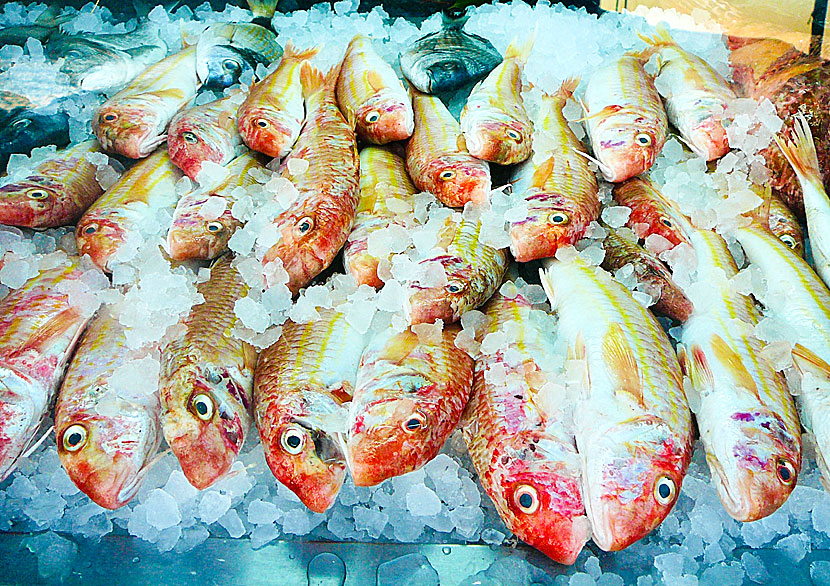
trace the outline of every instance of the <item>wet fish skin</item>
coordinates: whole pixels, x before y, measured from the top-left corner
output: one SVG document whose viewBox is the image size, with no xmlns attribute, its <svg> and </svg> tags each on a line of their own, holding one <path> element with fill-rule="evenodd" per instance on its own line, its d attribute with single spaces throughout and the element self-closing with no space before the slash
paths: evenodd
<svg viewBox="0 0 830 586">
<path fill-rule="evenodd" d="M 87 141 L 56 153 L 33 169 L 31 174 L 22 180 L 0 187 L 0 223 L 31 228 L 45 228 L 69 225 L 76 221 L 103 192 L 96 178 L 97 167 L 86 158 L 86 154 L 101 152 L 96 141 Z M 115 163 L 115 168 L 120 168 L 120 164 Z"/>
<path fill-rule="evenodd" d="M 343 313 L 330 309 L 318 308 L 319 319 L 301 324 L 289 320 L 284 324 L 279 340 L 260 354 L 256 368 L 254 390 L 255 416 L 269 467 L 277 479 L 295 493 L 310 510 L 322 513 L 333 504 L 346 476 L 346 458 L 337 435 L 346 431 L 349 402 L 353 395 L 358 366 L 366 338 L 347 323 Z"/>
<path fill-rule="evenodd" d="M 235 338 L 231 332 L 238 320 L 234 312 L 234 303 L 247 293 L 247 285 L 231 264 L 231 260 L 227 255 L 211 265 L 210 279 L 198 285 L 197 289 L 204 297 L 204 302 L 194 306 L 184 323 L 188 331 L 162 349 L 161 359 L 160 392 L 162 413 L 161 420 L 164 437 L 178 459 L 184 474 L 194 487 L 202 489 L 211 485 L 229 471 L 245 441 L 252 419 L 252 392 L 256 352 L 252 346 Z"/>
<path fill-rule="evenodd" d="M 768 225 L 773 234 L 778 238 L 790 249 L 796 254 L 803 258 L 805 250 L 805 242 L 804 235 L 801 224 L 796 216 L 784 202 L 777 196 L 773 192 L 768 195 L 764 194 L 769 200 Z"/>
<path fill-rule="evenodd" d="M 131 500 L 140 487 L 151 459 L 157 450 L 162 436 L 159 420 L 158 380 L 148 376 L 142 383 L 146 386 L 146 393 L 142 398 L 125 395 L 109 385 L 109 379 L 117 368 L 130 359 L 137 358 L 125 345 L 124 328 L 118 321 L 118 307 L 103 308 L 91 322 L 79 342 L 60 389 L 55 409 L 55 434 L 60 462 L 76 486 L 97 504 L 108 509 L 119 508 Z M 148 356 L 157 355 L 157 351 L 149 351 Z"/>
<path fill-rule="evenodd" d="M 225 89 L 237 83 L 245 72 L 255 73 L 258 63 L 267 66 L 282 56 L 282 49 L 276 41 L 276 35 L 265 27 L 252 23 L 220 23 L 209 26 L 200 36 L 197 45 L 197 73 L 204 86 L 211 89 Z"/>
<path fill-rule="evenodd" d="M 473 361 L 467 353 L 455 347 L 454 340 L 460 329 L 456 324 L 444 327 L 439 344 L 421 343 L 412 331 L 381 333 L 371 340 L 363 354 L 358 371 L 354 395 L 349 412 L 346 456 L 350 472 L 356 486 L 373 486 L 388 478 L 404 474 L 420 468 L 437 455 L 447 438 L 456 427 L 470 393 L 473 375 Z"/>
<path fill-rule="evenodd" d="M 671 209 L 666 205 L 660 190 L 646 177 L 634 177 L 613 187 L 613 198 L 618 205 L 628 207 L 631 211 L 626 226 L 632 229 L 639 238 L 644 239 L 653 234 L 657 234 L 675 245 L 686 242 L 686 238 L 673 219 Z"/>
<path fill-rule="evenodd" d="M 30 108 L 15 108 L 4 115 L 0 115 L 0 169 L 5 169 L 11 154 L 19 153 L 29 155 L 34 148 L 54 144 L 59 147 L 63 147 L 69 144 L 69 134 L 68 115 L 63 110 L 53 114 L 46 114 L 41 110 Z"/>
</svg>

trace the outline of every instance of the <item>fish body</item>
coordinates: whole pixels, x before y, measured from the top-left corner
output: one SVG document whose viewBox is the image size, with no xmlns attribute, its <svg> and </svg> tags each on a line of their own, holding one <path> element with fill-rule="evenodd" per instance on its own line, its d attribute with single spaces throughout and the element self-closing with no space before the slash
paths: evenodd
<svg viewBox="0 0 830 586">
<path fill-rule="evenodd" d="M 252 149 L 272 157 L 285 157 L 297 140 L 304 121 L 305 112 L 303 100 L 303 89 L 300 78 L 300 71 L 302 64 L 318 53 L 317 48 L 298 52 L 289 41 L 286 45 L 282 60 L 276 70 L 252 87 L 247 98 L 240 107 L 237 114 L 238 131 L 246 145 Z"/>
<path fill-rule="evenodd" d="M 41 163 L 24 179 L 0 187 L 0 223 L 31 228 L 46 228 L 69 225 L 75 222 L 104 191 L 96 179 L 97 167 L 87 159 L 87 153 L 101 153 L 97 141 L 87 141 L 56 153 Z"/>
<path fill-rule="evenodd" d="M 235 231 L 243 223 L 232 215 L 232 209 L 239 196 L 238 188 L 247 189 L 256 183 L 254 178 L 255 170 L 265 170 L 265 161 L 261 154 L 245 153 L 233 160 L 227 167 L 229 174 L 228 178 L 218 186 L 207 190 L 198 189 L 181 197 L 177 203 L 173 216 L 173 223 L 167 235 L 168 249 L 171 258 L 175 260 L 185 260 L 192 259 L 209 260 L 219 256 L 228 250 L 228 242 Z M 211 209 L 215 202 L 209 198 L 220 198 L 225 201 L 224 209 L 217 215 Z"/>
<path fill-rule="evenodd" d="M 654 298 L 653 310 L 680 322 L 684 322 L 691 314 L 693 307 L 691 302 L 679 286 L 675 283 L 669 270 L 656 255 L 639 245 L 635 234 L 627 229 L 614 229 L 606 227 L 607 235 L 603 242 L 605 254 L 601 267 L 612 273 L 630 264 L 633 268 L 633 273 L 639 283 L 643 283 L 643 290 Z"/>
<path fill-rule="evenodd" d="M 615 185 L 613 189 L 613 198 L 618 205 L 627 207 L 632 210 L 626 224 L 639 238 L 644 239 L 652 234 L 656 234 L 668 240 L 673 246 L 686 241 L 685 236 L 673 219 L 672 212 L 658 188 L 647 177 L 634 177 L 626 181 Z"/>
<path fill-rule="evenodd" d="M 134 159 L 145 158 L 168 138 L 165 132 L 172 117 L 195 97 L 199 84 L 196 72 L 195 46 L 190 46 L 168 57 L 146 69 L 124 88 L 99 107 L 92 120 L 92 129 L 105 151 L 112 152 Z"/>
<path fill-rule="evenodd" d="M 551 365 L 555 364 L 552 331 L 522 295 L 509 299 L 498 293 L 485 305 L 484 312 L 491 320 L 484 332 L 489 333 L 501 332 L 507 324 L 518 324 L 518 330 L 509 345 L 492 354 L 482 354 L 476 358 L 472 393 L 462 420 L 462 428 L 467 447 L 481 482 L 508 528 L 521 539 L 561 564 L 573 564 L 589 537 L 589 525 L 580 493 L 581 459 L 577 453 L 569 404 L 564 393 L 551 392 L 548 388 L 560 382 Z M 502 368 L 506 374 L 503 384 L 496 383 L 491 373 Z M 508 359 L 510 352 L 515 352 L 515 358 Z"/>
<path fill-rule="evenodd" d="M 265 27 L 252 23 L 219 23 L 208 27 L 200 36 L 196 48 L 197 74 L 204 87 L 212 89 L 223 89 L 239 83 L 241 76 L 247 72 L 253 75 L 258 65 L 267 66 L 282 56 L 282 49 L 276 39 L 276 35 Z"/>
<path fill-rule="evenodd" d="M 428 191 L 450 207 L 462 207 L 469 201 L 480 204 L 488 201 L 491 185 L 489 166 L 486 162 L 472 156 L 466 148 L 460 125 L 440 100 L 436 97 L 413 91 L 413 106 L 415 117 L 415 129 L 406 146 L 406 166 L 413 183 L 422 191 Z"/>
<path fill-rule="evenodd" d="M 0 398 L 0 479 L 5 479 L 15 468 L 22 454 L 31 445 L 53 399 L 73 349 L 90 316 L 69 304 L 69 294 L 59 289 L 67 284 L 80 279 L 85 271 L 78 258 L 44 270 L 0 301 Z"/>
<path fill-rule="evenodd" d="M 701 58 L 681 48 L 672 38 L 663 26 L 659 24 L 655 38 L 642 37 L 649 45 L 643 58 L 655 54 L 659 57 L 659 72 L 655 80 L 655 85 L 662 96 L 669 121 L 675 126 L 694 152 L 708 161 L 722 157 L 730 150 L 724 123 L 728 125 L 732 121 L 724 115 L 727 107 L 737 96 L 726 80 Z"/>
<path fill-rule="evenodd" d="M 346 53 L 336 87 L 337 100 L 346 119 L 355 127 L 357 136 L 362 139 L 375 144 L 386 144 L 390 142 L 410 138 L 414 129 L 414 116 L 410 97 L 392 68 L 373 49 L 370 39 L 364 35 L 357 35 L 351 41 Z"/>
<path fill-rule="evenodd" d="M 115 372 L 122 364 L 139 357 L 125 345 L 125 329 L 118 319 L 119 308 L 103 308 L 91 322 L 79 342 L 59 392 L 55 410 L 55 432 L 61 463 L 74 483 L 95 502 L 104 508 L 113 509 L 123 506 L 135 495 L 141 484 L 151 459 L 156 452 L 161 438 L 159 419 L 158 379 L 150 373 L 140 382 L 141 390 L 137 393 L 110 383 Z"/>
<path fill-rule="evenodd" d="M 261 353 L 257 363 L 254 390 L 255 416 L 269 467 L 279 481 L 292 490 L 310 510 L 322 513 L 332 505 L 346 477 L 346 459 L 337 436 L 347 431 L 348 403 L 352 398 L 359 363 L 365 343 L 364 336 L 349 325 L 341 311 L 319 308 L 319 318 L 307 323 L 285 322 L 278 341 Z"/>
<path fill-rule="evenodd" d="M 600 163 L 600 168 L 606 180 L 613 182 L 620 182 L 646 171 L 652 166 L 666 139 L 668 122 L 664 108 L 652 78 L 645 71 L 642 60 L 637 55 L 625 55 L 617 60 L 595 70 L 588 82 L 584 96 L 585 120 L 593 151 Z"/>
<path fill-rule="evenodd" d="M 60 148 L 69 144 L 69 117 L 66 112 L 60 110 L 56 113 L 48 114 L 42 109 L 38 109 L 31 105 L 27 107 L 15 107 L 5 112 L 0 114 L 0 169 L 5 169 L 11 154 L 22 154 L 29 155 L 34 148 L 54 144 Z"/>
<path fill-rule="evenodd" d="M 801 224 L 796 216 L 784 202 L 777 196 L 773 192 L 768 195 L 764 194 L 764 196 L 769 198 L 769 204 L 768 225 L 773 234 L 783 242 L 790 249 L 799 256 L 804 257 L 805 245 L 804 235 Z"/>
<path fill-rule="evenodd" d="M 466 33 L 462 30 L 467 18 L 453 20 L 444 13 L 442 28 L 417 40 L 413 45 L 400 56 L 400 65 L 403 74 L 410 83 L 420 91 L 429 94 L 445 93 L 486 77 L 501 61 L 501 56 L 489 41 L 479 36 Z"/>
<path fill-rule="evenodd" d="M 164 436 L 180 463 L 184 474 L 192 485 L 200 489 L 208 487 L 229 471 L 244 442 L 252 420 L 252 392 L 256 352 L 252 346 L 235 338 L 232 332 L 238 320 L 234 312 L 235 302 L 247 294 L 247 285 L 231 263 L 231 259 L 226 255 L 211 266 L 209 279 L 197 286 L 205 301 L 195 306 L 183 321 L 188 331 L 162 349 L 161 357 L 160 390 L 162 415 L 161 419 Z"/>
<path fill-rule="evenodd" d="M 196 179 L 204 161 L 209 161 L 224 166 L 247 150 L 237 130 L 236 113 L 245 96 L 243 92 L 239 92 L 210 103 L 182 110 L 172 118 L 168 129 L 167 138 L 168 150 L 171 161 L 192 179 Z"/>
<path fill-rule="evenodd" d="M 522 262 L 554 256 L 560 247 L 573 244 L 582 237 L 588 225 L 599 217 L 600 209 L 596 177 L 583 154 L 587 151 L 571 130 L 562 110 L 578 84 L 578 79 L 565 80 L 557 93 L 552 96 L 543 94 L 538 116 L 534 124 L 533 153 L 530 159 L 515 168 L 511 176 L 514 195 L 520 196 L 528 211 L 524 219 L 511 221 L 509 226 L 511 242 L 510 249 L 517 261 Z"/>
<path fill-rule="evenodd" d="M 605 551 L 617 551 L 642 538 L 663 521 L 675 503 L 692 453 L 692 426 L 690 413 L 683 392 L 681 371 L 671 344 L 657 320 L 631 296 L 630 292 L 601 269 L 575 257 L 569 260 L 550 260 L 540 276 L 559 324 L 559 336 L 567 344 L 569 357 L 581 363 L 581 380 L 576 384 L 578 398 L 574 407 L 577 449 L 583 460 L 582 495 L 594 542 Z"/>
<path fill-rule="evenodd" d="M 407 174 L 404 160 L 387 148 L 383 147 L 368 146 L 360 151 L 359 201 L 353 227 L 348 237 L 344 250 L 343 262 L 346 270 L 354 276 L 358 283 L 378 288 L 384 284 L 377 273 L 379 263 L 382 259 L 370 253 L 368 244 L 370 235 L 379 230 L 384 230 L 394 224 L 408 229 L 414 225 L 414 217 L 411 205 L 407 207 L 418 190 L 412 183 Z M 395 206 L 404 206 L 400 209 L 390 209 L 390 203 L 393 199 Z"/>
<path fill-rule="evenodd" d="M 487 77 L 474 87 L 460 115 L 460 124 L 468 150 L 475 157 L 502 165 L 516 164 L 525 160 L 531 155 L 533 124 L 525 109 L 521 92 L 523 68 L 530 54 L 534 40 L 533 35 L 521 45 L 517 38 L 509 46 L 502 61 Z"/>
<path fill-rule="evenodd" d="M 134 165 L 100 197 L 87 210 L 78 222 L 75 234 L 79 255 L 88 254 L 96 265 L 106 271 L 111 271 L 113 259 L 127 242 L 143 237 L 147 230 L 146 225 L 160 210 L 165 209 L 172 213 L 179 198 L 174 188 L 182 173 L 170 161 L 166 149 L 161 149 L 151 156 Z"/>
<path fill-rule="evenodd" d="M 358 370 L 353 399 L 349 411 L 346 455 L 350 472 L 356 486 L 376 485 L 386 479 L 416 470 L 435 457 L 459 421 L 470 394 L 473 376 L 473 359 L 453 344 L 460 329 L 456 324 L 444 327 L 439 341 L 423 342 L 409 329 L 397 334 L 391 330 L 376 335 L 364 350 Z"/>
<path fill-rule="evenodd" d="M 288 287 L 294 294 L 306 285 L 332 262 L 345 243 L 353 223 L 358 203 L 359 161 L 354 132 L 339 110 L 335 98 L 335 85 L 339 67 L 335 67 L 325 76 L 308 64 L 304 64 L 301 73 L 303 89 L 306 99 L 307 121 L 293 150 L 283 163 L 280 173 L 282 177 L 291 181 L 299 192 L 298 200 L 273 220 L 280 238 L 265 254 L 262 262 L 266 265 L 279 258 L 289 277 Z M 309 164 L 303 173 L 292 173 L 290 162 L 302 159 Z"/>
<path fill-rule="evenodd" d="M 439 233 L 437 245 L 426 256 L 415 261 L 421 266 L 437 263 L 443 267 L 447 281 L 445 285 L 424 285 L 413 279 L 404 284 L 407 296 L 406 307 L 410 324 L 431 323 L 441 319 L 445 324 L 458 321 L 464 312 L 482 305 L 495 291 L 501 283 L 509 261 L 506 249 L 497 249 L 480 241 L 482 226 L 481 221 L 462 218 L 458 219 L 451 216 L 446 221 Z"/>
</svg>

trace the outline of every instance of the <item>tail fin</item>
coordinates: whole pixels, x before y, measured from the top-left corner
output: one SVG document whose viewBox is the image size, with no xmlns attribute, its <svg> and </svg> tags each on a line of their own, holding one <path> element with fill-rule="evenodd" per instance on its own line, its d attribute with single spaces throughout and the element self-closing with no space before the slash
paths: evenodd
<svg viewBox="0 0 830 586">
<path fill-rule="evenodd" d="M 519 40 L 519 37 L 514 38 L 506 50 L 504 57 L 505 61 L 511 58 L 515 59 L 523 65 L 526 64 L 535 42 L 538 28 L 534 32 L 522 41 Z"/>
<path fill-rule="evenodd" d="M 319 47 L 313 47 L 309 49 L 301 50 L 297 49 L 289 39 L 285 45 L 283 55 L 283 61 L 295 61 L 299 62 L 309 60 L 311 59 L 319 53 L 320 49 Z"/>
<path fill-rule="evenodd" d="M 320 91 L 328 90 L 333 93 L 334 89 L 342 64 L 341 62 L 331 68 L 325 75 L 319 70 L 306 61 L 302 65 L 300 73 L 300 79 L 303 90 L 303 95 L 306 100 L 310 96 Z"/>
<path fill-rule="evenodd" d="M 564 79 L 560 87 L 554 95 L 555 98 L 561 99 L 563 103 L 572 98 L 574 93 L 580 82 L 580 78 L 576 77 Z"/>
<path fill-rule="evenodd" d="M 255 16 L 269 19 L 273 18 L 277 6 L 280 0 L 247 0 L 248 5 L 252 12 Z"/>
<path fill-rule="evenodd" d="M 805 117 L 800 113 L 795 116 L 793 127 L 793 139 L 780 140 L 776 135 L 775 140 L 783 154 L 793 168 L 803 188 L 807 182 L 823 191 L 823 185 L 815 146 L 811 130 Z"/>
<path fill-rule="evenodd" d="M 649 46 L 641 52 L 633 52 L 632 54 L 638 56 L 641 60 L 646 61 L 655 53 L 662 48 L 676 46 L 678 45 L 671 36 L 662 22 L 656 26 L 656 32 L 654 36 L 650 37 L 642 33 L 638 33 L 639 38 Z"/>
</svg>

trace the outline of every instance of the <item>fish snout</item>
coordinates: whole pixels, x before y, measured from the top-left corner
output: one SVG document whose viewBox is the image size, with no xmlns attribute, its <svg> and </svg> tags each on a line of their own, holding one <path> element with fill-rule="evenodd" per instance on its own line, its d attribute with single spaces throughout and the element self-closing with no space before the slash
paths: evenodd
<svg viewBox="0 0 830 586">
<path fill-rule="evenodd" d="M 692 129 L 690 139 L 691 146 L 695 153 L 709 161 L 722 157 L 730 150 L 727 133 L 720 118 L 712 116 L 699 125 Z"/>
</svg>

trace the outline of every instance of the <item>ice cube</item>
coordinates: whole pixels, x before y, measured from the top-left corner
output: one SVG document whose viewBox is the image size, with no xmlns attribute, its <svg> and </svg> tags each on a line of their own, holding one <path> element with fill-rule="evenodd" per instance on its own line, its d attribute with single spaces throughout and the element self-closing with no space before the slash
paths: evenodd
<svg viewBox="0 0 830 586">
<path fill-rule="evenodd" d="M 217 491 L 212 490 L 203 493 L 198 506 L 199 516 L 204 523 L 209 524 L 213 523 L 220 519 L 229 509 L 231 505 L 231 501 L 230 497 Z"/>
<path fill-rule="evenodd" d="M 149 494 L 144 504 L 147 506 L 147 521 L 150 526 L 160 531 L 177 525 L 182 519 L 178 504 L 174 498 L 168 493 L 161 489 L 154 489 Z"/>
<path fill-rule="evenodd" d="M 408 511 L 414 516 L 431 516 L 436 515 L 441 512 L 442 504 L 440 498 L 436 495 L 434 491 L 424 485 L 413 485 L 406 494 L 406 506 Z"/>
<path fill-rule="evenodd" d="M 411 553 L 380 564 L 377 568 L 377 586 L 439 586 L 440 582 L 438 573 L 430 563 L 427 557 L 419 553 Z"/>
<path fill-rule="evenodd" d="M 624 226 L 628 220 L 631 213 L 631 208 L 624 206 L 610 206 L 603 209 L 601 216 L 603 221 L 611 227 L 614 228 L 618 228 Z"/>
</svg>

